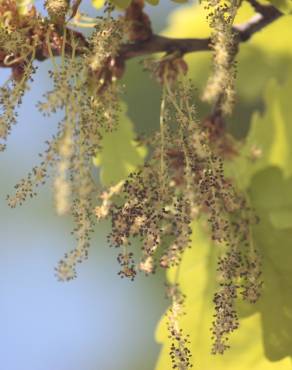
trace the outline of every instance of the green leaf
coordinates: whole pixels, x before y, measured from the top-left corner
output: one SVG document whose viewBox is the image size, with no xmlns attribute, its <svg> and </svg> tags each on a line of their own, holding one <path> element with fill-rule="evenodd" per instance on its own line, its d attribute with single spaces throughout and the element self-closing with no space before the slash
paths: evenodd
<svg viewBox="0 0 292 370">
<path fill-rule="evenodd" d="M 251 190 L 253 201 L 253 205 L 258 209 L 260 213 L 264 213 L 265 216 L 274 227 L 282 229 L 292 228 L 292 186 L 291 177 L 288 179 L 283 178 L 283 173 L 278 167 L 270 167 L 257 173 L 252 180 Z"/>
<path fill-rule="evenodd" d="M 94 159 L 94 164 L 100 167 L 100 175 L 101 183 L 105 186 L 110 186 L 124 179 L 139 166 L 143 164 L 146 153 L 145 147 L 139 147 L 135 141 L 135 134 L 133 129 L 133 125 L 126 113 L 126 107 L 123 103 L 118 129 L 113 132 L 105 132 L 101 143 L 102 149 Z"/>
<path fill-rule="evenodd" d="M 282 169 L 285 177 L 292 175 L 292 130 L 291 119 L 292 109 L 291 102 L 292 80 L 291 72 L 287 77 L 286 81 L 283 85 L 279 84 L 273 79 L 267 85 L 265 93 L 265 110 L 263 114 L 257 112 L 253 115 L 250 129 L 244 145 L 240 151 L 240 156 L 234 161 L 227 165 L 227 173 L 236 178 L 238 183 L 241 188 L 246 188 L 249 184 L 253 175 L 257 172 L 269 166 L 277 166 Z"/>
<path fill-rule="evenodd" d="M 285 206 L 283 210 L 282 208 L 274 211 L 270 213 L 270 219 L 271 223 L 275 228 L 282 229 L 292 228 L 292 209 L 284 209 L 286 208 Z M 290 196 L 291 198 L 291 193 Z"/>
<path fill-rule="evenodd" d="M 19 15 L 26 15 L 33 4 L 34 2 L 34 0 L 16 0 L 16 4 Z"/>
<path fill-rule="evenodd" d="M 180 325 L 186 334 L 190 334 L 191 348 L 193 355 L 193 362 L 196 368 L 202 370 L 292 370 L 291 360 L 287 358 L 275 363 L 268 360 L 265 356 L 262 340 L 261 315 L 257 313 L 240 320 L 240 328 L 231 336 L 230 341 L 231 348 L 222 356 L 220 355 L 215 356 L 210 354 L 211 344 L 211 338 L 210 329 L 213 318 L 213 306 L 212 299 L 216 284 L 215 272 L 216 273 L 217 247 L 210 243 L 203 225 L 196 223 L 193 228 L 192 248 L 187 250 L 184 255 L 180 269 L 178 281 L 183 292 L 186 296 L 186 314 L 180 321 Z M 158 342 L 162 344 L 162 347 L 156 370 L 162 370 L 171 369 L 171 363 L 169 355 L 170 342 L 166 328 L 166 321 L 164 316 L 157 329 L 156 338 Z M 169 280 L 173 282 L 175 278 L 175 268 L 169 274 Z M 273 321 L 277 323 L 277 319 Z"/>
<path fill-rule="evenodd" d="M 290 0 L 269 0 L 272 5 L 276 7 L 279 10 L 285 14 L 291 14 L 292 10 L 292 1 Z"/>
<path fill-rule="evenodd" d="M 146 0 L 146 2 L 152 5 L 158 5 L 159 4 L 159 0 Z"/>
<path fill-rule="evenodd" d="M 126 8 L 130 5 L 131 1 L 132 0 L 110 0 L 114 5 L 121 9 L 125 9 Z"/>
<path fill-rule="evenodd" d="M 92 0 L 92 1 L 91 3 L 94 8 L 99 9 L 104 6 L 105 0 Z"/>
<path fill-rule="evenodd" d="M 292 177 L 285 179 L 281 170 L 276 167 L 269 167 L 255 175 L 252 180 L 249 193 L 252 204 L 260 218 L 260 223 L 253 228 L 253 237 L 255 246 L 262 256 L 263 272 L 263 279 L 264 283 L 262 297 L 253 309 L 260 313 L 263 329 L 263 339 L 266 356 L 272 361 L 277 361 L 292 355 L 292 282 L 291 282 L 292 270 Z"/>
</svg>

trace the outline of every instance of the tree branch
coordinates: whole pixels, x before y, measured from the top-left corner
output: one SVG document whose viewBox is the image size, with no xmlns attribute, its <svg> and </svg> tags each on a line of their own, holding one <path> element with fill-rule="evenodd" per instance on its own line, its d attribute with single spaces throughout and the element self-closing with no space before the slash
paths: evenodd
<svg viewBox="0 0 292 370">
<path fill-rule="evenodd" d="M 122 45 L 118 57 L 122 63 L 126 60 L 136 57 L 156 53 L 163 52 L 168 53 L 177 52 L 183 55 L 187 53 L 205 51 L 211 50 L 211 38 L 171 38 L 150 33 L 149 39 L 129 43 Z M 237 40 L 238 44 L 247 41 L 255 34 L 282 16 L 282 13 L 272 6 L 259 4 L 256 0 L 248 0 L 257 12 L 251 19 L 244 23 L 233 27 L 234 31 L 237 36 Z M 79 32 L 68 28 L 68 34 L 78 39 L 80 43 L 75 53 L 82 56 L 86 51 L 88 47 L 88 42 L 85 37 Z M 39 61 L 45 60 L 49 58 L 47 48 L 40 45 L 36 51 L 35 59 Z M 5 53 L 0 50 L 0 67 L 12 67 L 15 65 L 5 65 L 4 61 Z M 61 53 L 61 49 L 59 46 L 55 47 L 53 42 L 51 47 L 54 55 L 58 57 Z M 69 42 L 66 46 L 65 52 L 71 54 L 71 47 Z M 61 39 L 63 35 L 61 33 L 57 36 Z M 59 30 L 55 30 L 56 36 Z"/>
<path fill-rule="evenodd" d="M 210 50 L 210 38 L 205 38 L 201 39 L 197 38 L 188 38 L 182 39 L 174 38 L 170 38 L 154 34 L 148 39 L 144 41 L 140 41 L 136 43 L 122 45 L 120 53 L 120 56 L 125 59 L 128 59 L 143 55 L 151 54 L 155 53 L 164 52 L 169 53 L 177 51 L 183 54 L 192 52 L 205 51 Z"/>
<path fill-rule="evenodd" d="M 145 41 L 140 41 L 135 43 L 122 45 L 120 56 L 124 59 L 130 59 L 139 56 L 161 52 L 170 53 L 176 51 L 181 53 L 182 55 L 187 53 L 211 50 L 211 38 L 170 38 L 153 34 L 150 38 Z M 251 19 L 244 23 L 233 27 L 234 30 L 237 35 L 238 43 L 247 41 L 255 34 L 282 16 L 282 13 L 272 6 L 257 4 L 254 0 L 250 0 L 250 2 L 255 8 L 257 12 Z"/>
<path fill-rule="evenodd" d="M 283 15 L 278 9 L 273 6 L 259 4 L 254 0 L 249 0 L 249 3 L 253 6 L 257 13 L 248 21 L 240 25 L 235 26 L 234 29 L 238 32 L 240 41 L 243 42 L 249 40 L 253 35 L 267 26 L 272 23 Z"/>
</svg>

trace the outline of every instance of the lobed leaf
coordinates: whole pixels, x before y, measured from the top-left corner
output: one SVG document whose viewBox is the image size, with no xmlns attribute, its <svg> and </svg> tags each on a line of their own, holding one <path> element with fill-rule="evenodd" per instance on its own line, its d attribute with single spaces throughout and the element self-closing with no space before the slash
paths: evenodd
<svg viewBox="0 0 292 370">
<path fill-rule="evenodd" d="M 99 9 L 104 6 L 105 0 L 92 0 L 91 3 L 94 8 Z"/>
<path fill-rule="evenodd" d="M 292 269 L 292 255 L 291 251 L 292 243 L 292 177 L 285 178 L 280 168 L 274 167 L 269 167 L 257 173 L 253 178 L 249 192 L 251 202 L 260 218 L 260 223 L 253 228 L 253 236 L 255 246 L 262 256 L 263 268 L 263 279 L 264 283 L 262 297 L 254 307 L 254 312 L 259 312 L 263 328 L 263 339 L 265 354 L 271 361 L 278 361 L 288 356 L 292 357 L 292 285 L 291 281 Z"/>
<path fill-rule="evenodd" d="M 291 109 L 290 95 L 292 90 L 292 76 L 290 72 L 285 84 L 279 84 L 274 80 L 270 80 L 266 88 L 264 96 L 265 106 L 265 110 L 263 114 L 257 112 L 253 114 L 250 129 L 244 145 L 240 151 L 240 156 L 234 161 L 228 164 L 228 173 L 237 179 L 238 185 L 242 188 L 247 188 L 254 174 L 263 169 L 269 166 L 277 166 L 282 169 L 284 176 L 288 177 L 292 175 L 292 149 L 291 145 L 292 137 L 292 128 L 290 123 Z"/>
</svg>

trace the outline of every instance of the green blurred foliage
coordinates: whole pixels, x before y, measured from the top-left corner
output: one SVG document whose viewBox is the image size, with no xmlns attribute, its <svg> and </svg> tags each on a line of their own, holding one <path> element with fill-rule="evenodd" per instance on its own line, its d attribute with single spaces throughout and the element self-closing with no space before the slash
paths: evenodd
<svg viewBox="0 0 292 370">
<path fill-rule="evenodd" d="M 291 109 L 292 74 L 288 72 L 287 80 L 284 84 L 279 84 L 273 79 L 267 82 L 264 94 L 264 103 L 265 109 L 262 115 L 259 111 L 254 112 L 251 118 L 251 127 L 243 145 L 240 149 L 240 156 L 226 166 L 227 171 L 229 175 L 236 179 L 239 187 L 244 188 L 248 187 L 253 176 L 259 171 L 269 166 L 277 166 L 282 169 L 283 173 L 286 177 L 292 175 L 292 149 L 291 145 L 292 139 L 292 128 L 290 123 Z"/>
<path fill-rule="evenodd" d="M 277 167 L 269 167 L 257 173 L 253 178 L 249 191 L 251 201 L 260 219 L 260 223 L 255 227 L 253 235 L 255 245 L 262 257 L 263 269 L 263 278 L 264 284 L 262 297 L 254 307 L 254 311 L 260 313 L 262 326 L 264 347 L 267 358 L 273 361 L 278 361 L 288 356 L 292 356 L 292 284 L 291 280 L 292 268 L 292 198 L 291 194 L 292 184 L 292 178 L 285 179 L 281 170 Z"/>
<path fill-rule="evenodd" d="M 116 131 L 110 132 L 103 132 L 101 143 L 102 149 L 93 160 L 94 164 L 100 168 L 100 178 L 102 185 L 107 186 L 113 185 L 124 179 L 139 166 L 141 166 L 144 162 L 144 158 L 146 154 L 146 148 L 138 145 L 135 139 L 133 125 L 129 118 L 127 117 L 125 104 L 121 104 L 121 111 L 119 119 L 120 119 L 119 124 Z"/>
<path fill-rule="evenodd" d="M 127 62 L 127 70 L 123 81 L 126 85 L 125 94 L 125 99 L 128 105 L 128 113 L 130 117 L 135 125 L 135 128 L 138 134 L 153 133 L 159 126 L 160 103 L 161 95 L 161 89 L 148 72 L 143 70 L 142 60 L 135 60 L 137 59 Z"/>
<path fill-rule="evenodd" d="M 291 14 L 292 10 L 292 4 L 291 0 L 269 0 L 270 2 L 282 12 L 287 14 Z"/>
</svg>

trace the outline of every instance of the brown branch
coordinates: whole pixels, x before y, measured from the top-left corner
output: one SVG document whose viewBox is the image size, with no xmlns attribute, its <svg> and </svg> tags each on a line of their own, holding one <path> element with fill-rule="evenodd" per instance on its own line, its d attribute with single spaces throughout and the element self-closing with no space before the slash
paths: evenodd
<svg viewBox="0 0 292 370">
<path fill-rule="evenodd" d="M 171 53 L 176 51 L 181 53 L 181 55 L 192 52 L 207 51 L 211 49 L 211 38 L 183 38 L 179 39 L 175 38 L 170 38 L 153 34 L 149 39 L 130 44 L 123 45 L 121 49 L 120 56 L 125 59 L 129 59 L 135 57 L 150 54 L 161 52 Z M 255 34 L 282 16 L 282 13 L 272 6 L 259 4 L 256 8 L 257 13 L 249 20 L 242 24 L 234 26 L 233 28 L 238 38 L 238 42 L 244 42 L 250 39 Z M 254 0 L 249 1 L 254 4 Z"/>
<path fill-rule="evenodd" d="M 210 49 L 210 38 L 199 39 L 191 38 L 182 39 L 170 38 L 154 34 L 147 40 L 138 42 L 131 44 L 126 44 L 122 46 L 120 54 L 124 59 L 128 59 L 139 56 L 144 55 L 156 53 L 163 52 L 169 53 L 177 51 L 183 54 L 191 52 L 200 51 L 205 51 Z"/>
<path fill-rule="evenodd" d="M 254 0 L 248 0 L 257 12 L 251 19 L 244 23 L 240 25 L 235 26 L 234 29 L 238 32 L 240 41 L 243 42 L 248 40 L 256 33 L 260 31 L 267 26 L 279 18 L 283 15 L 278 9 L 273 6 L 259 4 Z"/>
<path fill-rule="evenodd" d="M 187 53 L 205 51 L 211 50 L 211 38 L 171 38 L 154 34 L 150 34 L 149 38 L 146 40 L 129 43 L 122 45 L 118 58 L 123 61 L 136 57 L 156 53 L 163 52 L 168 53 L 177 52 L 183 55 Z M 274 7 L 270 5 L 264 5 L 258 4 L 256 0 L 248 0 L 257 12 L 251 19 L 244 23 L 233 27 L 234 30 L 237 35 L 238 44 L 247 41 L 255 34 L 282 16 L 282 13 Z M 88 47 L 88 43 L 85 37 L 80 32 L 70 29 L 69 34 L 79 39 L 79 46 L 76 53 L 82 56 Z M 36 53 L 35 59 L 39 61 L 45 60 L 49 58 L 46 48 L 38 47 Z M 60 55 L 61 49 L 52 45 L 53 54 L 56 56 Z M 0 67 L 8 67 L 3 63 L 4 57 L 1 58 L 1 49 L 0 52 Z M 71 48 L 69 44 L 66 47 L 66 51 L 69 55 L 71 52 Z M 58 37 L 62 37 L 61 33 Z"/>
</svg>

